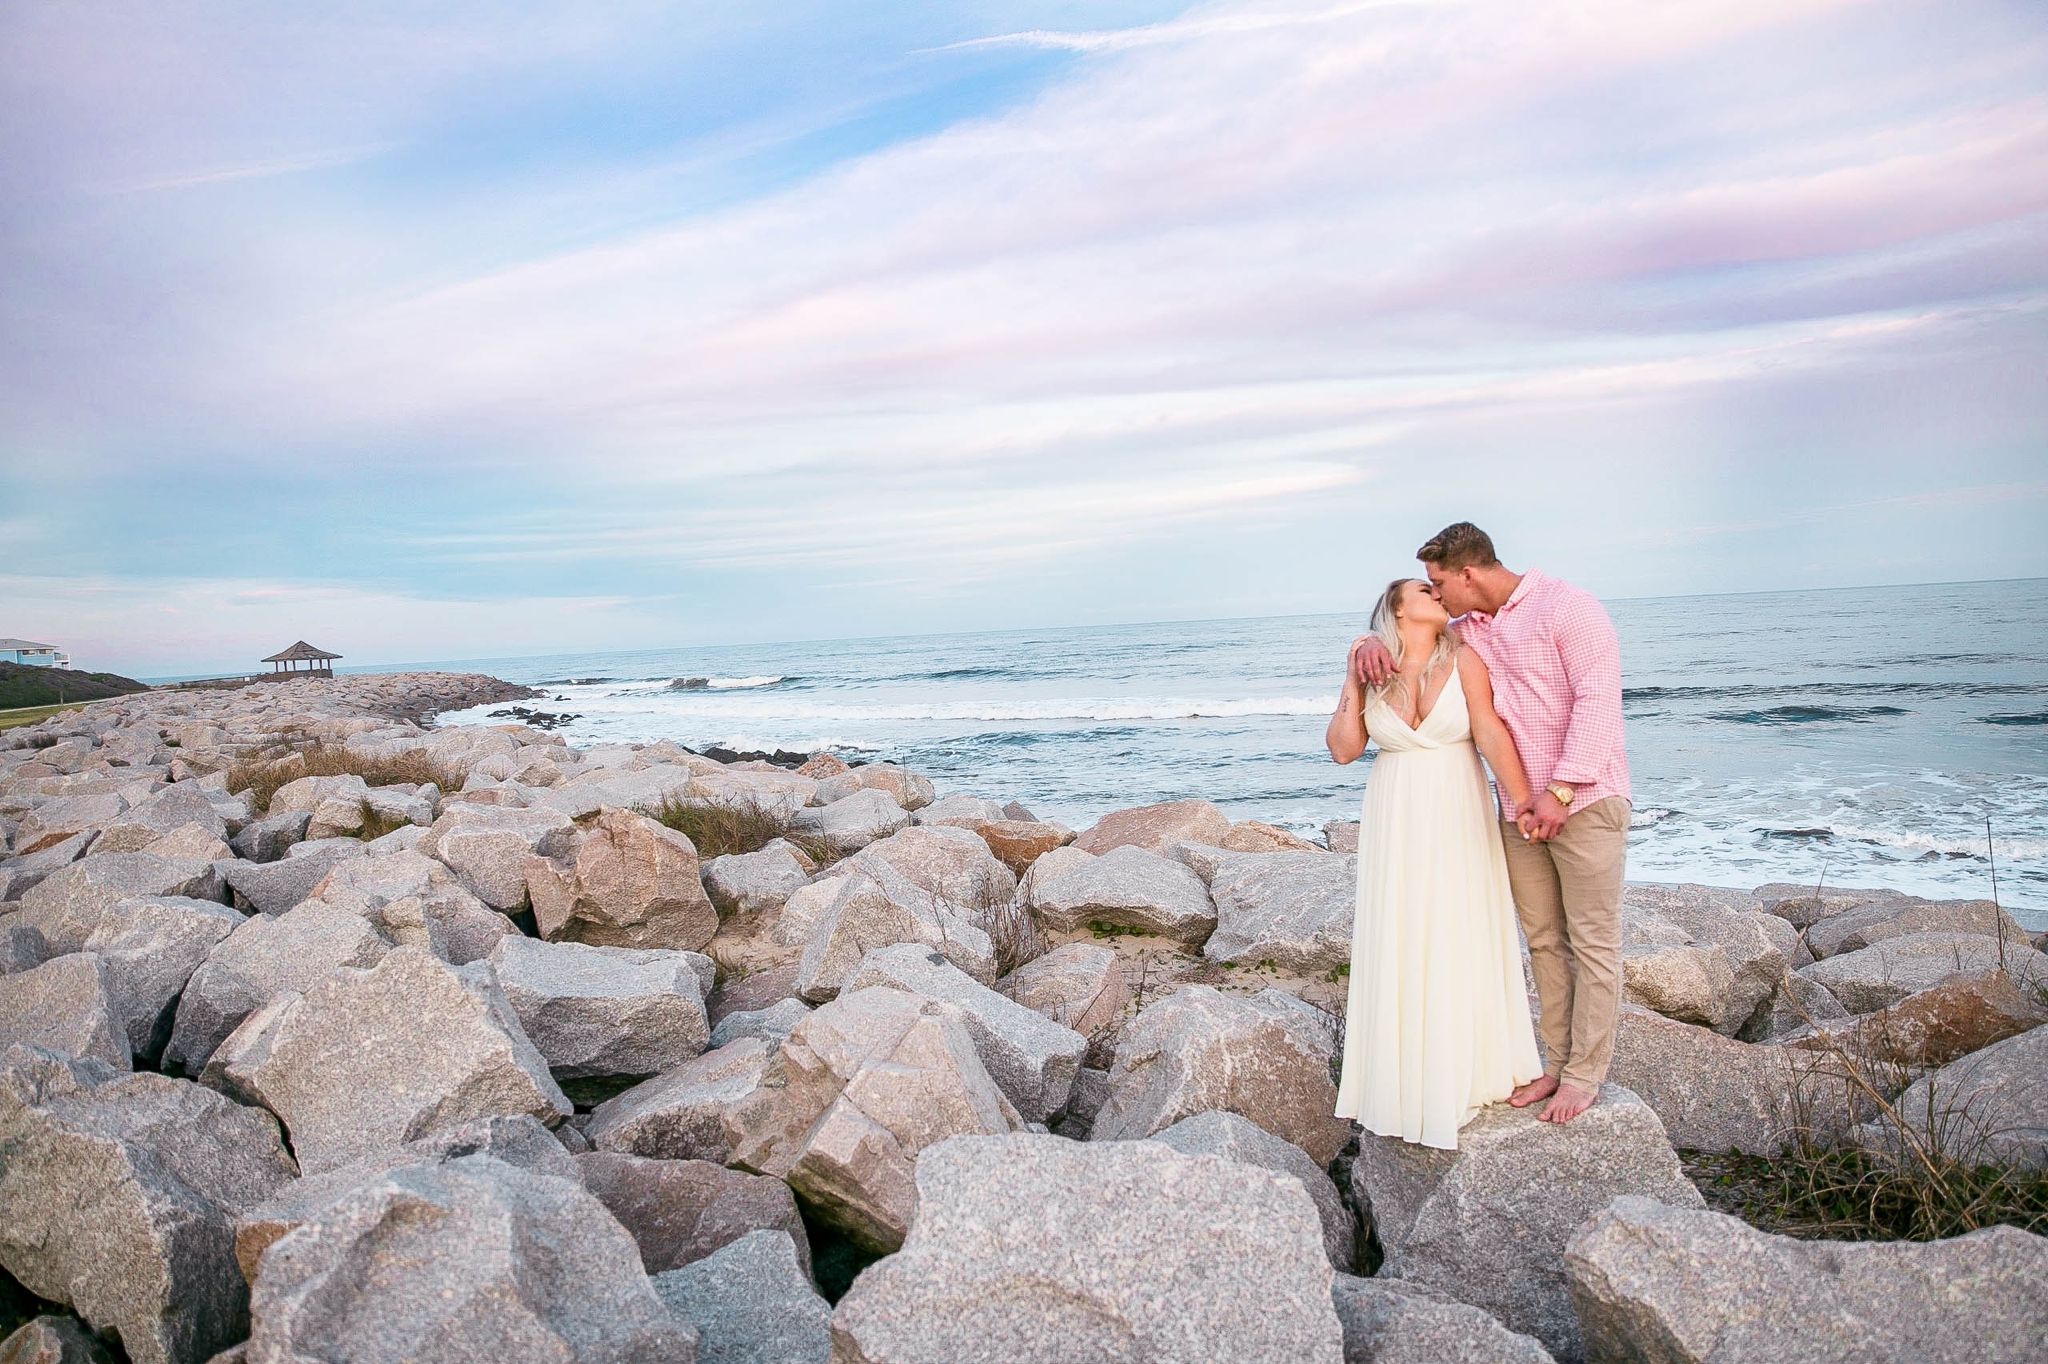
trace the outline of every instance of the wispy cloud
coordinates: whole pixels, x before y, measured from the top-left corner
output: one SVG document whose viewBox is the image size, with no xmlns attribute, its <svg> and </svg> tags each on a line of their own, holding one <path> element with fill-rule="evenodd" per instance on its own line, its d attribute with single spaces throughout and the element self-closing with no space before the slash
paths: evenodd
<svg viewBox="0 0 2048 1364">
<path fill-rule="evenodd" d="M 262 179 L 342 166 L 364 161 L 390 150 L 392 144 L 387 143 L 309 151 L 210 169 L 141 180 L 115 186 L 115 191 L 131 193 L 187 189 L 245 180 Z"/>
<path fill-rule="evenodd" d="M 875 583 L 874 623 L 914 630 L 941 602 L 1043 620 L 1129 601 L 1287 599 L 1459 514 L 1569 549 L 1544 565 L 1645 590 L 1644 547 L 1667 549 L 1653 571 L 1696 590 L 1806 574 L 1811 552 L 1774 559 L 1764 521 L 1839 533 L 1828 571 L 1849 582 L 1893 562 L 1842 528 L 1897 517 L 1996 572 L 2048 571 L 2048 552 L 2007 513 L 2030 499 L 1957 506 L 1950 489 L 2028 486 L 2048 413 L 2039 384 L 2048 269 L 2048 42 L 2010 5 L 1926 0 L 1440 0 L 1335 4 L 1233 0 L 1177 13 L 1130 0 L 1086 30 L 1061 6 L 1015 0 L 967 37 L 951 9 L 893 27 L 873 72 L 917 68 L 921 97 L 957 110 L 901 135 L 868 136 L 894 98 L 887 82 L 754 101 L 717 120 L 724 71 L 681 83 L 621 79 L 687 58 L 704 36 L 654 28 L 653 10 L 583 22 L 564 9 L 532 31 L 459 15 L 422 36 L 321 11 L 347 62 L 391 56 L 374 119 L 337 95 L 305 100 L 165 36 L 125 39 L 236 116 L 158 136 L 132 127 L 95 185 L 235 191 L 67 199 L 63 147 L 100 166 L 94 109 L 66 105 L 72 139 L 0 160 L 51 212 L 0 222 L 27 268 L 0 298 L 0 500 L 31 505 L 29 552 L 87 580 L 109 575 L 191 613 L 276 607 L 283 615 L 367 620 L 386 599 L 400 622 L 445 610 L 508 632 L 681 627 L 800 634 L 814 603 Z M 705 199 L 678 188 L 713 173 L 736 185 L 792 146 L 837 146 L 811 171 Z M 1039 74 L 998 100 L 973 84 L 1013 52 L 1085 55 L 1012 61 Z M 305 60 L 307 88 L 347 92 L 341 57 Z M 223 506 L 249 525 L 220 535 Z"/>
<path fill-rule="evenodd" d="M 1429 4 L 1432 0 L 1361 0 L 1352 3 L 1299 12 L 1235 13 L 1214 9 L 1207 13 L 1166 22 L 1103 30 L 1060 30 L 1036 29 L 958 41 L 930 51 L 955 51 L 1012 46 L 1090 53 L 1111 52 L 1329 23 L 1367 10 L 1398 8 L 1410 9 Z"/>
<path fill-rule="evenodd" d="M 962 481 L 937 500 L 907 504 L 889 489 L 841 489 L 788 503 L 664 515 L 659 525 L 620 523 L 617 514 L 576 517 L 556 526 L 427 538 L 454 557 L 479 562 L 616 559 L 728 569 L 815 564 L 842 570 L 943 561 L 952 569 L 1033 566 L 1196 523 L 1252 518 L 1306 496 L 1352 488 L 1370 475 L 1342 462 L 1297 464 L 1204 471 L 1195 478 L 1167 468 L 1121 477 L 1063 480 L 1033 488 Z M 787 528 L 794 521 L 805 528 L 801 540 L 793 542 Z"/>
</svg>

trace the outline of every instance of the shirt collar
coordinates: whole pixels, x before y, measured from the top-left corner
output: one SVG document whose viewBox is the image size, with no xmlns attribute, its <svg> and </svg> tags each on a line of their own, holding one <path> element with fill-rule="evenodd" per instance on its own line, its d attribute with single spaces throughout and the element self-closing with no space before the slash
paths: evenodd
<svg viewBox="0 0 2048 1364">
<path fill-rule="evenodd" d="M 1523 575 L 1517 587 L 1500 609 L 1504 612 L 1521 604 L 1532 592 L 1543 577 L 1538 570 L 1532 568 Z"/>
<path fill-rule="evenodd" d="M 1523 575 L 1515 590 L 1501 608 L 1501 614 L 1520 604 L 1533 591 L 1541 576 L 1539 572 L 1532 568 Z M 1489 623 L 1496 619 L 1499 613 L 1490 613 L 1482 611 L 1473 611 L 1459 618 L 1460 623 L 1468 620 Z"/>
</svg>

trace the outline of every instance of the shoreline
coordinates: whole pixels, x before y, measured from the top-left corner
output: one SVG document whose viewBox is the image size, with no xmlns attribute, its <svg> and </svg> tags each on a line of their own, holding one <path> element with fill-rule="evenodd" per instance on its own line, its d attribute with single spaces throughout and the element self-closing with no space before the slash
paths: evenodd
<svg viewBox="0 0 2048 1364">
<path fill-rule="evenodd" d="M 1939 899 L 1984 898 L 1990 894 L 1991 870 L 1979 845 L 1970 851 L 1971 826 L 1961 826 L 1953 838 L 1930 838 L 1941 850 L 1908 848 L 1891 858 L 1884 844 L 1848 831 L 1826 837 L 1826 828 L 1792 828 L 1781 818 L 1721 810 L 1698 832 L 1673 834 L 1688 813 L 1639 794 L 1631 832 L 1631 880 L 1650 885 L 1688 883 L 1741 891 L 1762 884 L 1837 882 Z M 1327 799 L 1225 794 L 1148 777 L 1140 801 L 1211 798 L 1232 818 L 1268 822 L 1318 842 L 1332 825 L 1354 823 L 1365 774 L 1355 770 L 1355 783 Z M 975 790 L 1002 785 L 957 762 L 942 773 L 924 765 L 918 751 L 952 744 L 806 746 L 800 751 L 755 748 L 744 752 L 686 737 L 690 726 L 678 719 L 671 736 L 620 738 L 617 743 L 693 743 L 693 751 L 723 758 L 762 758 L 793 769 L 814 752 L 828 752 L 850 763 L 907 762 L 949 789 Z M 2000 903 L 2032 931 L 2048 929 L 2048 897 L 2038 870 L 2029 870 L 2033 841 L 2022 839 L 2015 867 L 2002 851 L 1997 866 Z M 1055 769 L 1052 782 L 1019 773 L 1036 792 L 1021 795 L 1029 803 L 1079 827 L 1116 807 L 1118 798 L 1104 794 L 1099 781 L 1076 793 Z M 557 701 L 534 706 L 551 717 L 573 716 L 576 705 Z M 436 718 L 449 723 L 497 723 L 483 716 L 452 711 Z M 1772 845 L 1749 849 L 1727 847 L 1738 835 Z M 549 726 L 577 743 L 574 724 Z M 1791 844 L 1811 850 L 1788 857 Z M 1014 784 L 1000 791 L 1005 798 L 1018 793 Z M 1959 861 L 1973 870 L 1960 876 L 1955 869 Z"/>
<path fill-rule="evenodd" d="M 2048 728 L 2023 724 L 2048 694 L 2048 660 L 2034 631 L 1981 640 L 1985 622 L 1965 612 L 1926 640 L 1926 653 L 1968 659 L 1954 668 L 1899 656 L 1883 623 L 1931 604 L 1929 588 L 1849 592 L 1811 632 L 1771 631 L 1733 602 L 1614 603 L 1624 646 L 1628 733 L 1639 826 L 1630 838 L 1633 876 L 1737 886 L 1820 879 L 1950 899 L 1990 893 L 1983 817 L 1993 817 L 2000 897 L 2048 927 Z M 560 682 L 536 708 L 580 717 L 559 733 L 577 744 L 671 740 L 697 748 L 819 750 L 907 764 L 952 789 L 1001 791 L 1077 826 L 1116 806 L 1200 795 L 1238 818 L 1258 818 L 1310 836 L 1330 819 L 1355 819 L 1362 774 L 1332 768 L 1319 742 L 1335 687 L 1330 616 L 1169 627 L 1078 627 L 1076 632 L 935 635 L 893 644 L 697 648 L 510 660 L 498 675 L 524 682 Z M 2011 609 L 2037 621 L 2048 600 L 2029 588 Z M 704 677 L 706 689 L 676 690 L 671 680 Z"/>
<path fill-rule="evenodd" d="M 659 769 L 675 777 L 646 786 L 647 792 L 701 791 L 708 773 L 718 798 L 761 801 L 787 818 L 803 807 L 791 804 L 791 784 L 817 789 L 808 772 L 900 772 L 891 763 L 794 752 L 694 751 L 669 741 L 573 748 L 544 724 L 536 728 L 507 714 L 536 715 L 518 702 L 545 699 L 546 692 L 482 674 L 424 673 L 351 673 L 334 677 L 266 680 L 234 688 L 167 689 L 93 701 L 90 710 L 63 712 L 17 731 L 0 731 L 0 759 L 9 747 L 48 742 L 37 731 L 65 729 L 67 714 L 89 716 L 90 728 L 116 727 L 110 716 L 199 722 L 207 712 L 247 714 L 256 722 L 246 734 L 213 733 L 217 743 L 186 747 L 165 728 L 160 779 L 170 783 L 198 779 L 223 792 L 228 768 L 264 755 L 281 759 L 295 746 L 335 741 L 367 753 L 390 750 L 430 752 L 453 737 L 480 734 L 508 735 L 514 752 L 546 752 L 562 759 L 547 779 L 558 786 L 568 781 L 559 771 L 596 761 L 588 776 Z M 1273 962 L 1205 961 L 1150 938 L 1141 927 L 1103 937 L 1146 989 L 1167 993 L 1190 981 L 1241 994 L 1277 986 L 1319 1006 L 1341 1010 L 1343 990 L 1327 964 L 1305 972 Z M 1208 817 L 1258 851 L 1316 851 L 1330 857 L 1355 854 L 1356 821 L 1328 820 L 1313 837 L 1253 818 L 1233 820 L 1195 796 L 1180 804 L 1207 806 Z M 522 783 L 515 771 L 477 766 L 460 771 L 462 791 L 437 792 L 424 818 L 430 820 L 451 803 L 479 801 L 544 804 L 554 799 L 549 786 Z M 1770 902 L 1813 893 L 1782 881 L 1753 886 L 1733 877 L 1721 881 L 1629 878 L 1630 895 L 1655 897 L 1677 890 L 1711 893 L 1761 912 Z M 763 944 L 743 921 L 721 925 L 718 944 L 750 971 L 793 967 L 798 951 Z M 130 773 L 111 764 L 97 783 L 87 771 L 40 776 L 53 795 L 68 791 L 94 793 Z M 440 718 L 488 706 L 502 706 L 503 723 L 442 725 Z M 1828 896 L 1913 900 L 1893 887 L 1828 887 Z M 18 901 L 27 888 L 19 877 L 7 900 Z M 953 801 L 986 801 L 984 796 L 950 792 Z M 1080 930 L 1061 937 L 1063 943 L 1091 936 Z M 2048 942 L 2048 935 L 2027 927 L 2027 937 Z M 1053 822 L 1068 842 L 1075 832 Z"/>
<path fill-rule="evenodd" d="M 338 673 L 334 678 L 259 679 L 211 687 L 161 687 L 117 697 L 97 698 L 53 709 L 20 725 L 27 730 L 69 714 L 100 714 L 141 706 L 140 714 L 163 708 L 180 717 L 195 710 L 194 698 L 246 696 L 258 711 L 296 708 L 306 720 L 327 717 L 383 718 L 408 724 L 423 735 L 463 728 L 524 731 L 533 738 L 569 748 L 554 732 L 552 712 L 518 707 L 541 723 L 512 718 L 488 724 L 445 723 L 446 718 L 487 705 L 505 706 L 547 698 L 545 690 L 484 674 L 423 672 Z M 794 771 L 824 752 L 736 751 L 713 745 L 694 750 L 668 740 L 590 746 L 593 750 L 667 750 L 724 764 Z M 1332 851 L 1355 852 L 1356 820 L 1336 818 L 1315 827 L 1274 821 L 1269 827 L 1285 829 Z M 1755 891 L 1758 885 L 1726 872 L 1707 872 L 1690 878 L 1630 877 L 1626 885 L 1649 889 L 1693 884 L 1735 892 Z M 2048 930 L 2048 909 L 2005 906 L 2016 917 L 2041 919 L 2029 932 Z M 1890 886 L 1829 887 L 1842 893 L 1910 894 Z M 842 759 L 847 766 L 888 765 L 886 761 L 851 752 Z M 221 751 L 231 758 L 249 746 L 229 743 Z M 1761 884 L 1781 891 L 1788 884 L 1781 881 Z M 1254 813 L 1245 821 L 1263 823 Z M 0 736 L 0 751 L 10 741 Z"/>
</svg>

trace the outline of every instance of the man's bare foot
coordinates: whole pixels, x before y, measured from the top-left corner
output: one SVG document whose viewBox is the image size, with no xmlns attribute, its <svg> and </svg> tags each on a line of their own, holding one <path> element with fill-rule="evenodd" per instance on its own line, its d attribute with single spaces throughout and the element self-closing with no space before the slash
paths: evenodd
<svg viewBox="0 0 2048 1364">
<path fill-rule="evenodd" d="M 1560 1124 L 1568 1123 L 1592 1106 L 1597 1097 L 1597 1091 L 1587 1091 L 1574 1086 L 1558 1085 L 1554 1096 L 1539 1116 L 1539 1120 Z"/>
<path fill-rule="evenodd" d="M 1546 1074 L 1535 1080 L 1519 1086 L 1514 1089 L 1508 1100 L 1511 1106 L 1523 1108 L 1544 1100 L 1554 1093 L 1559 1087 L 1558 1079 Z"/>
</svg>

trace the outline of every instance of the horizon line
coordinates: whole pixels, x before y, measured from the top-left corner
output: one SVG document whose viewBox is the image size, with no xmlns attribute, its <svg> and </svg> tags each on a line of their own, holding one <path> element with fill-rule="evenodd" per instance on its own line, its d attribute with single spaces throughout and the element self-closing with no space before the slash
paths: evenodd
<svg viewBox="0 0 2048 1364">
<path fill-rule="evenodd" d="M 898 634 L 847 635 L 796 639 L 740 641 L 698 645 L 683 644 L 575 650 L 548 654 L 504 654 L 399 663 L 372 663 L 334 669 L 337 675 L 387 674 L 420 671 L 447 671 L 452 664 L 481 664 L 521 660 L 662 653 L 691 648 L 714 649 L 762 648 L 859 642 L 871 642 L 1108 629 L 1127 629 L 1158 625 L 1189 625 L 1264 620 L 1297 620 L 1353 614 L 1342 610 L 1253 615 L 1184 617 L 1100 622 L 1076 625 L 1038 625 L 975 630 L 948 630 Z M 2048 582 L 2048 575 L 2025 577 L 1850 585 L 1814 588 L 1779 588 L 1707 593 L 1683 593 L 1600 598 L 1604 602 L 1686 601 L 1734 597 L 1796 595 L 1933 587 Z M 218 671 L 133 679 L 153 685 L 219 679 L 248 675 L 238 671 Z"/>
</svg>

